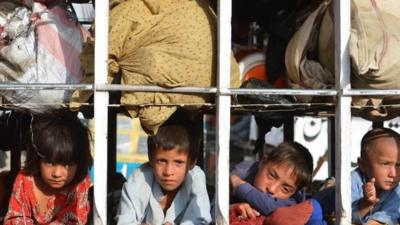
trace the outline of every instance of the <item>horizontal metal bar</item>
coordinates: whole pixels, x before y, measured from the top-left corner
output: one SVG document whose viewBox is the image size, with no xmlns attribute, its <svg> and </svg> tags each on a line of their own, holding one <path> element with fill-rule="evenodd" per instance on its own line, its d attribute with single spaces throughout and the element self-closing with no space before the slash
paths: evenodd
<svg viewBox="0 0 400 225">
<path fill-rule="evenodd" d="M 29 84 L 15 83 L 0 83 L 0 90 L 81 90 L 112 91 L 125 91 L 148 92 L 177 93 L 200 93 L 209 94 L 218 93 L 222 95 L 285 95 L 321 96 L 334 96 L 338 95 L 337 90 L 331 89 L 260 89 L 238 88 L 228 88 L 218 91 L 216 87 L 184 87 L 166 88 L 158 86 L 148 85 L 131 85 L 109 84 L 101 84 L 97 85 L 91 84 L 70 84 L 48 83 L 33 83 Z M 383 90 L 371 89 L 343 89 L 342 92 L 344 96 L 370 96 L 377 95 L 375 96 L 384 95 L 391 96 L 400 95 L 400 89 L 387 89 Z"/>
<path fill-rule="evenodd" d="M 319 96 L 335 96 L 339 93 L 335 90 L 331 89 L 253 89 L 235 88 L 233 89 L 229 89 L 231 93 L 231 94 L 242 95 L 257 95 L 261 94 L 274 95 L 292 95 Z"/>
<path fill-rule="evenodd" d="M 96 85 L 96 91 L 126 91 L 147 92 L 158 92 L 179 93 L 215 93 L 217 92 L 217 88 L 213 87 L 182 87 L 168 88 L 164 88 L 159 86 L 145 85 L 131 85 L 105 84 L 98 84 L 100 85 Z"/>
<path fill-rule="evenodd" d="M 94 86 L 93 84 L 69 84 L 49 83 L 33 83 L 29 84 L 13 83 L 0 83 L 0 90 L 93 90 Z"/>
<path fill-rule="evenodd" d="M 287 108 L 288 110 L 299 109 L 298 107 L 304 107 L 311 108 L 309 107 L 330 106 L 336 106 L 337 103 L 333 102 L 326 102 L 316 103 L 301 103 L 279 104 L 265 104 L 261 103 L 251 104 L 252 103 L 246 104 L 238 104 L 232 103 L 230 108 L 254 107 L 252 108 L 243 108 L 246 110 L 256 110 L 264 108 L 279 107 L 277 106 L 288 107 L 295 107 L 293 108 Z M 214 103 L 169 103 L 161 104 L 163 103 L 141 104 L 132 104 L 123 103 L 119 104 L 109 104 L 108 107 L 126 107 L 137 106 L 141 107 L 158 106 L 173 106 L 186 107 L 184 106 L 193 107 L 208 107 L 213 108 L 217 105 Z M 27 105 L 36 106 L 52 106 L 69 107 L 71 103 L 40 103 L 31 102 L 27 103 L 1 103 L 0 107 L 7 108 L 15 108 L 22 107 Z M 354 106 L 355 105 L 351 106 L 352 109 L 375 108 L 377 107 L 372 105 L 360 106 Z M 400 103 L 398 104 L 385 104 L 379 105 L 385 107 L 396 107 L 400 108 Z M 82 106 L 93 106 L 93 103 L 78 103 Z M 285 110 L 284 108 L 276 110 Z"/>
<path fill-rule="evenodd" d="M 219 91 L 214 87 L 186 87 L 166 88 L 155 86 L 130 85 L 106 84 L 104 85 L 97 85 L 96 88 L 97 91 L 127 91 L 150 92 L 157 92 L 180 93 L 219 93 L 222 95 L 231 95 L 235 94 L 240 95 L 255 95 L 259 94 L 280 95 L 308 95 L 329 96 L 333 96 L 337 95 L 337 90 L 317 89 L 310 90 L 302 89 L 257 89 L 235 88 L 224 88 Z"/>
<path fill-rule="evenodd" d="M 380 90 L 374 89 L 350 89 L 352 90 L 347 89 L 343 89 L 342 92 L 344 96 L 377 96 L 381 95 L 392 96 L 400 95 L 400 89 L 383 89 L 385 90 L 379 89 Z"/>
</svg>

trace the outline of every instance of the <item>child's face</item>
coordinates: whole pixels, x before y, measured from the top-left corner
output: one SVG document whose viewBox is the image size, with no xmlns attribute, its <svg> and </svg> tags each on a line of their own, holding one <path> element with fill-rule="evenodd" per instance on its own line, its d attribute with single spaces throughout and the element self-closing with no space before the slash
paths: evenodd
<svg viewBox="0 0 400 225">
<path fill-rule="evenodd" d="M 400 156 L 398 147 L 394 139 L 385 137 L 386 138 L 380 138 L 375 140 L 371 149 L 368 153 L 368 159 L 366 163 L 362 159 L 359 165 L 361 170 L 366 174 L 368 181 L 372 178 L 375 178 L 375 187 L 379 190 L 391 190 L 399 183 L 400 179 Z"/>
<path fill-rule="evenodd" d="M 188 170 L 194 166 L 189 162 L 188 151 L 182 150 L 175 148 L 171 150 L 165 150 L 161 148 L 156 149 L 151 157 L 150 162 L 152 166 L 153 172 L 157 181 L 163 189 L 164 193 L 169 192 L 173 192 L 178 189 L 185 179 Z"/>
<path fill-rule="evenodd" d="M 295 193 L 297 189 L 296 181 L 297 177 L 292 174 L 294 167 L 288 164 L 284 164 L 270 163 L 268 162 L 259 167 L 258 171 L 255 178 L 254 185 L 256 188 L 265 193 L 269 193 L 274 197 L 281 199 L 287 199 L 291 197 Z"/>
<path fill-rule="evenodd" d="M 50 188 L 55 189 L 59 189 L 63 188 L 70 183 L 73 179 L 75 175 L 77 170 L 77 164 L 67 165 L 55 164 L 41 160 L 40 165 L 40 170 L 41 178 Z"/>
</svg>

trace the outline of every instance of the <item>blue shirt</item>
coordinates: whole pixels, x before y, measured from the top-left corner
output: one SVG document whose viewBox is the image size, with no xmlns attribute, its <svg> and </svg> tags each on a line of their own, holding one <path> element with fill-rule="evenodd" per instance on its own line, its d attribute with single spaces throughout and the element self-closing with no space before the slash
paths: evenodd
<svg viewBox="0 0 400 225">
<path fill-rule="evenodd" d="M 363 186 L 366 182 L 364 174 L 357 168 L 356 170 L 352 171 L 351 175 L 352 189 L 351 193 L 352 197 L 352 223 L 361 224 L 366 224 L 370 220 L 374 220 L 384 224 L 393 225 L 397 224 L 400 217 L 400 188 L 398 184 L 394 189 L 387 191 L 382 191 L 379 196 L 379 202 L 372 208 L 371 212 L 367 214 L 364 218 L 360 218 L 359 213 L 359 204 L 363 197 Z"/>
<path fill-rule="evenodd" d="M 175 196 L 173 201 L 170 206 L 164 214 L 163 210 L 159 204 L 163 195 L 162 189 L 154 177 L 152 169 L 148 163 L 145 163 L 132 174 L 124 185 L 122 190 L 119 211 L 117 217 L 118 225 L 137 225 L 145 223 L 155 225 L 161 225 L 166 223 L 188 225 L 202 225 L 209 224 L 211 220 L 210 209 L 210 205 L 206 185 L 204 172 L 200 168 L 196 166 L 188 172 L 183 183 Z"/>
<path fill-rule="evenodd" d="M 248 182 L 239 186 L 233 194 L 233 196 L 236 200 L 236 201 L 249 203 L 252 207 L 264 215 L 268 215 L 273 212 L 278 208 L 288 206 L 290 206 L 303 201 L 305 199 L 303 192 L 297 191 L 291 198 L 287 199 L 280 199 L 273 197 L 269 194 L 260 191 L 252 185 L 254 181 L 258 168 L 258 162 L 249 162 L 245 161 L 235 166 L 234 170 L 230 173 L 236 175 Z"/>
</svg>

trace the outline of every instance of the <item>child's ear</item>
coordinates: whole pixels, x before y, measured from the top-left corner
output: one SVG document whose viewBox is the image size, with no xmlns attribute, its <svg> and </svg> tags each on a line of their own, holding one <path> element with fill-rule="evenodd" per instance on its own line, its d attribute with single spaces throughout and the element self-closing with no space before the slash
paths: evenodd
<svg viewBox="0 0 400 225">
<path fill-rule="evenodd" d="M 154 163 L 153 158 L 150 153 L 149 155 L 148 153 L 148 161 L 151 167 L 153 167 L 153 161 Z"/>
<path fill-rule="evenodd" d="M 365 160 L 359 157 L 357 159 L 358 166 L 360 170 L 364 173 L 366 173 L 366 164 Z"/>
<path fill-rule="evenodd" d="M 190 164 L 189 169 L 190 170 L 194 168 L 197 162 L 197 160 L 192 160 Z"/>
<path fill-rule="evenodd" d="M 266 162 L 266 160 L 267 160 L 265 156 L 263 156 L 260 160 L 258 164 L 258 168 L 256 169 L 260 170 L 265 166 Z"/>
</svg>

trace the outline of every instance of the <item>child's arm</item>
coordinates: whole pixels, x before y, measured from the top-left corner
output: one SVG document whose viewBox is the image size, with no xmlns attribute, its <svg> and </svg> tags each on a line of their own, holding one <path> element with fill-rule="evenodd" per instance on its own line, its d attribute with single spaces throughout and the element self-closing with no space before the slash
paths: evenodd
<svg viewBox="0 0 400 225">
<path fill-rule="evenodd" d="M 198 167 L 196 166 L 187 174 L 191 180 L 191 191 L 190 200 L 188 204 L 183 217 L 181 221 L 182 221 L 181 225 L 203 225 L 211 223 L 210 206 L 210 202 L 207 191 L 206 186 L 206 181 L 204 172 Z"/>
<path fill-rule="evenodd" d="M 131 186 L 127 181 L 123 186 L 121 193 L 121 197 L 120 201 L 119 210 L 117 217 L 118 225 L 129 224 L 141 224 L 137 221 L 137 217 L 135 215 L 134 205 L 133 204 L 131 192 L 132 187 Z"/>
<path fill-rule="evenodd" d="M 368 220 L 367 225 L 384 225 L 384 223 L 382 223 L 375 221 L 369 221 Z"/>
<path fill-rule="evenodd" d="M 117 225 L 140 225 L 143 220 L 145 216 L 145 210 L 148 205 L 151 193 L 152 193 L 149 183 L 153 178 L 151 167 L 147 164 L 144 164 L 136 170 L 129 178 L 127 182 L 124 183 L 121 193 L 121 197 L 117 217 L 116 215 Z"/>
<path fill-rule="evenodd" d="M 379 200 L 377 196 L 376 191 L 374 184 L 375 179 L 373 178 L 368 182 L 366 182 L 363 186 L 359 185 L 352 185 L 352 223 L 359 224 L 388 224 L 393 225 L 398 223 L 397 221 L 400 216 L 399 200 L 398 196 L 400 193 L 400 188 L 396 187 L 392 194 L 386 197 L 384 203 L 379 203 L 379 209 L 375 208 Z"/>
<path fill-rule="evenodd" d="M 83 225 L 87 224 L 89 212 L 90 212 L 90 203 L 88 199 L 88 194 L 91 183 L 89 173 L 82 181 L 75 186 L 73 193 L 75 196 L 74 200 L 67 205 L 57 213 L 55 220 L 50 223 L 53 225 L 59 224 L 60 225 L 68 224 L 69 225 Z"/>
<path fill-rule="evenodd" d="M 28 209 L 28 203 L 26 200 L 28 196 L 26 196 L 23 186 L 23 175 L 19 174 L 16 179 L 14 183 L 13 189 L 9 203 L 8 211 L 5 217 L 4 221 L 4 225 L 9 225 L 22 224 L 33 225 L 34 221 L 31 217 L 31 210 Z"/>
<path fill-rule="evenodd" d="M 274 198 L 270 194 L 261 192 L 253 186 L 246 182 L 242 180 L 236 175 L 231 175 L 231 181 L 233 189 L 234 196 L 240 200 L 248 203 L 255 209 L 262 214 L 267 216 L 278 208 L 292 205 L 297 203 L 294 199 L 289 199 L 285 200 Z"/>
<path fill-rule="evenodd" d="M 363 189 L 364 197 L 360 200 L 359 205 L 359 214 L 360 218 L 364 218 L 367 214 L 371 212 L 376 203 L 379 202 L 379 198 L 377 196 L 375 185 L 375 178 L 373 178 L 368 182 L 367 182 L 364 184 Z"/>
<path fill-rule="evenodd" d="M 368 225 L 373 224 L 384 224 L 393 225 L 398 224 L 398 220 L 400 217 L 399 197 L 400 195 L 400 188 L 398 185 L 395 189 L 391 190 L 391 193 L 387 196 L 385 198 L 383 202 L 380 202 L 374 206 L 374 208 L 371 214 L 365 217 L 365 218 L 368 222 L 367 223 Z M 367 221 L 363 221 L 364 223 Z"/>
</svg>

